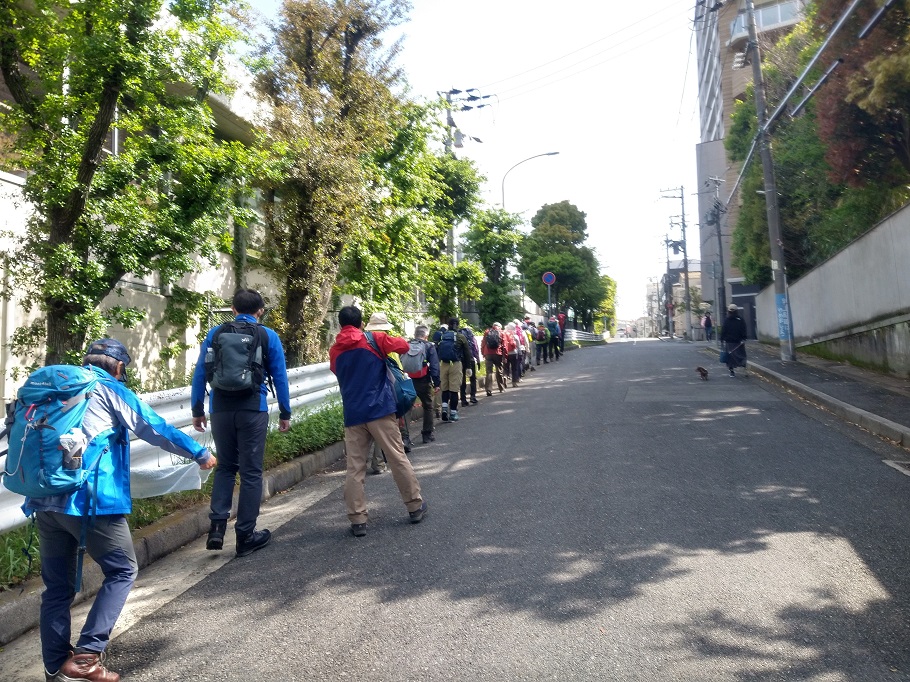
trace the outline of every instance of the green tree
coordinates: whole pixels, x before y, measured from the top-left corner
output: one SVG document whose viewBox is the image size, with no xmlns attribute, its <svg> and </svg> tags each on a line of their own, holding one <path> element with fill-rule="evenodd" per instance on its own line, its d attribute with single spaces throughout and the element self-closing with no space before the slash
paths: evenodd
<svg viewBox="0 0 910 682">
<path fill-rule="evenodd" d="M 423 289 L 430 314 L 437 319 L 443 320 L 453 317 L 460 317 L 458 301 L 477 300 L 482 294 L 480 286 L 483 279 L 483 272 L 477 264 L 471 261 L 462 261 L 454 265 L 447 259 L 428 261 L 424 267 L 426 274 Z"/>
<path fill-rule="evenodd" d="M 517 260 L 517 248 L 523 238 L 519 228 L 522 220 L 516 215 L 508 213 L 501 209 L 490 209 L 477 213 L 465 237 L 465 253 L 480 264 L 484 271 L 485 280 L 480 286 L 482 296 L 479 302 L 479 312 L 481 320 L 487 326 L 497 320 L 512 319 L 520 316 L 522 312 L 521 302 L 515 293 L 517 284 L 515 280 L 509 273 L 509 266 Z"/>
<path fill-rule="evenodd" d="M 358 235 L 346 246 L 343 266 L 340 271 L 339 287 L 341 292 L 351 294 L 393 314 L 403 315 L 415 303 L 417 291 L 427 274 L 422 267 L 425 262 L 438 256 L 445 237 L 450 213 L 447 209 L 442 215 L 431 210 L 444 201 L 448 190 L 438 170 L 443 161 L 428 148 L 433 137 L 432 109 L 425 106 L 409 105 L 403 108 L 392 142 L 374 153 L 372 160 L 376 185 L 370 208 L 369 229 Z"/>
<path fill-rule="evenodd" d="M 895 189 L 897 194 L 891 206 L 907 200 L 910 177 L 910 38 L 910 1 L 903 0 L 892 7 L 875 29 L 860 42 L 854 37 L 878 8 L 875 3 L 861 3 L 840 33 L 833 39 L 830 50 L 844 60 L 835 77 L 817 95 L 821 137 L 828 145 L 827 158 L 832 168 L 832 177 L 837 182 L 857 186 L 880 182 Z M 816 24 L 820 32 L 844 11 L 841 0 L 819 0 Z"/>
<path fill-rule="evenodd" d="M 3 133 L 0 164 L 29 171 L 23 193 L 33 209 L 24 233 L 11 236 L 11 246 L 0 253 L 5 269 L 11 276 L 3 295 L 22 292 L 26 306 L 36 306 L 44 315 L 33 327 L 15 332 L 12 350 L 25 356 L 46 340 L 46 364 L 80 356 L 88 335 L 97 336 L 113 321 L 129 327 L 143 317 L 143 311 L 118 306 L 100 311 L 101 302 L 127 273 L 143 276 L 157 272 L 162 283 L 172 282 L 194 268 L 197 254 L 213 261 L 216 248 L 230 249 L 229 212 L 241 220 L 246 213 L 235 206 L 236 179 L 244 175 L 252 159 L 240 144 L 216 138 L 207 95 L 227 92 L 223 55 L 240 36 L 225 13 L 226 0 L 174 0 L 170 5 L 171 19 L 163 21 L 160 0 L 96 0 L 76 3 L 45 0 L 0 3 L 0 69 L 13 102 L 0 110 L 0 129 Z"/>
<path fill-rule="evenodd" d="M 592 297 L 591 292 L 595 290 L 600 277 L 596 256 L 590 248 L 582 246 L 588 232 L 584 213 L 567 201 L 543 206 L 531 220 L 532 232 L 519 246 L 520 260 L 519 270 L 525 277 L 528 295 L 541 306 L 547 305 L 548 296 L 554 310 L 565 310 L 569 308 L 584 310 L 590 315 Z M 541 278 L 546 271 L 556 274 L 556 283 L 548 290 Z"/>
<path fill-rule="evenodd" d="M 393 64 L 398 46 L 384 46 L 382 34 L 403 21 L 410 4 L 403 0 L 285 0 L 273 45 L 266 47 L 261 55 L 264 66 L 257 79 L 257 87 L 273 107 L 268 131 L 283 147 L 286 168 L 283 180 L 269 187 L 275 199 L 266 212 L 269 267 L 279 278 L 283 295 L 280 329 L 283 335 L 289 363 L 298 364 L 322 358 L 323 350 L 318 332 L 330 304 L 345 245 L 362 240 L 369 227 L 369 208 L 375 203 L 375 167 L 367 160 L 394 141 L 394 125 L 401 107 L 392 90 L 401 84 L 401 75 Z"/>
</svg>

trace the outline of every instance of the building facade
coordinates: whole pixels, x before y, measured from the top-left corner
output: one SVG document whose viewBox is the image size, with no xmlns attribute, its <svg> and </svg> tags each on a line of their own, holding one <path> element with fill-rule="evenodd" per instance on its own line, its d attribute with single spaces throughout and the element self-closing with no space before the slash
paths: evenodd
<svg viewBox="0 0 910 682">
<path fill-rule="evenodd" d="M 744 98 L 747 86 L 752 82 L 746 7 L 746 0 L 728 0 L 724 2 L 710 0 L 696 3 L 694 25 L 696 35 L 700 121 L 700 141 L 696 148 L 700 250 L 703 300 L 709 304 L 717 319 L 722 319 L 724 309 L 732 302 L 744 310 L 746 319 L 754 319 L 756 289 L 744 283 L 742 273 L 732 266 L 730 245 L 740 206 L 739 198 L 731 194 L 741 170 L 741 164 L 729 160 L 724 144 L 735 102 Z M 802 19 L 806 4 L 804 0 L 754 0 L 756 27 L 760 44 L 765 40 L 776 39 Z"/>
</svg>

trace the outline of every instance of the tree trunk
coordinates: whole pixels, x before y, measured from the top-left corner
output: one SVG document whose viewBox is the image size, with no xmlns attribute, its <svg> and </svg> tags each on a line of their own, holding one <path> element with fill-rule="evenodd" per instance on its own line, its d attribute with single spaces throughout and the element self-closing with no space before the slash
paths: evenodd
<svg viewBox="0 0 910 682">
<path fill-rule="evenodd" d="M 71 316 L 75 311 L 68 305 L 61 301 L 50 301 L 47 308 L 47 340 L 45 358 L 45 365 L 65 363 L 67 352 L 81 349 L 85 343 L 84 333 L 73 333 L 71 326 Z"/>
</svg>

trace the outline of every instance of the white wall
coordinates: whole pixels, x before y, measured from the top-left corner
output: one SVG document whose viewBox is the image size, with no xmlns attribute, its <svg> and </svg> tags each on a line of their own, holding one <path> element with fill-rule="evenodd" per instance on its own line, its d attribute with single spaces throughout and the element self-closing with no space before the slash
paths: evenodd
<svg viewBox="0 0 910 682">
<path fill-rule="evenodd" d="M 796 346 L 842 339 L 904 324 L 910 311 L 910 204 L 897 211 L 850 245 L 791 285 L 789 291 Z M 778 340 L 777 316 L 773 285 L 762 291 L 756 299 L 759 340 Z M 882 366 L 897 366 L 887 358 L 888 348 L 883 348 Z"/>
</svg>

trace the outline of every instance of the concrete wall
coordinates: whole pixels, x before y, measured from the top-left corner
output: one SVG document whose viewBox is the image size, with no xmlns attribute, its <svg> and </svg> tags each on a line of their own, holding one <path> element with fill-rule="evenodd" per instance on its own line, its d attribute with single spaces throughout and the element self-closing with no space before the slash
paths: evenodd
<svg viewBox="0 0 910 682">
<path fill-rule="evenodd" d="M 903 376 L 910 376 L 910 267 L 910 204 L 896 212 L 837 254 L 790 286 L 790 299 L 796 347 L 815 346 L 835 357 L 872 366 Z M 757 298 L 759 339 L 778 342 L 777 318 L 773 287 L 767 287 Z"/>
</svg>

